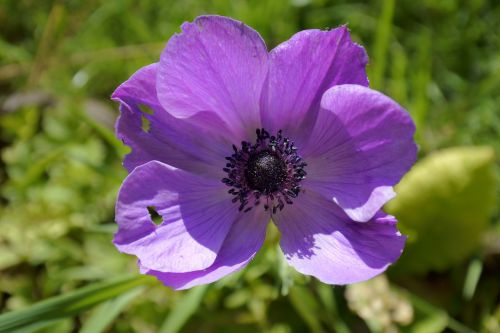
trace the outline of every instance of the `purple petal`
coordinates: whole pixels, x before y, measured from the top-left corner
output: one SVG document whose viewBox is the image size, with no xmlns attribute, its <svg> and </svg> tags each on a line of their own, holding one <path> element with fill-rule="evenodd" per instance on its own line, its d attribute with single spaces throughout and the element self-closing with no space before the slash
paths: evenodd
<svg viewBox="0 0 500 333">
<path fill-rule="evenodd" d="M 262 100 L 262 118 L 264 127 L 272 132 L 282 129 L 286 135 L 300 141 L 302 135 L 307 135 L 314 122 L 318 110 L 321 97 L 326 90 L 335 85 L 351 83 L 369 86 L 365 70 L 368 59 L 365 50 L 351 40 L 348 29 L 343 26 L 329 31 L 313 30 L 307 30 L 297 33 L 289 40 L 283 43 L 271 51 L 269 74 L 266 93 Z"/>
<path fill-rule="evenodd" d="M 417 149 L 413 139 L 415 128 L 410 116 L 395 102 L 381 93 L 359 85 L 341 85 L 332 88 L 326 92 L 321 101 L 321 109 L 307 145 L 301 148 L 301 153 L 308 164 L 307 170 L 308 174 L 304 187 L 320 193 L 343 208 L 352 220 L 363 222 L 369 221 L 383 205 L 395 195 L 392 188 L 415 162 Z"/>
<path fill-rule="evenodd" d="M 195 117 L 185 120 L 177 119 L 164 110 L 158 101 L 156 94 L 156 80 L 158 64 L 153 64 L 140 69 L 128 80 L 118 87 L 112 96 L 113 99 L 121 103 L 120 109 L 121 115 L 117 121 L 116 126 L 117 135 L 124 143 L 132 148 L 132 152 L 125 157 L 124 165 L 129 172 L 138 166 L 152 160 L 157 160 L 181 169 L 201 174 L 209 174 L 220 178 L 220 170 L 224 163 L 224 158 L 230 149 L 232 142 L 226 140 L 222 135 L 204 130 L 199 124 L 213 124 L 214 119 Z M 149 130 L 143 130 L 142 125 L 143 117 L 149 121 L 150 126 Z M 151 114 L 141 111 L 141 107 L 150 109 L 154 114 Z"/>
<path fill-rule="evenodd" d="M 403 249 L 406 238 L 399 233 L 396 227 L 394 218 L 381 213 L 373 220 L 366 223 L 357 223 L 350 220 L 336 205 L 317 194 L 310 192 L 306 192 L 298 197 L 293 206 L 288 206 L 273 218 L 282 234 L 281 241 L 281 247 L 289 264 L 303 274 L 314 276 L 326 284 L 348 284 L 363 281 L 381 273 L 392 263 L 398 259 Z"/>
<path fill-rule="evenodd" d="M 268 57 L 265 43 L 257 32 L 241 22 L 219 16 L 201 16 L 192 23 L 186 22 L 181 27 L 183 33 L 172 36 L 161 56 L 157 88 L 160 101 L 166 110 L 176 117 L 183 118 L 189 117 L 201 112 L 209 112 L 215 114 L 228 125 L 236 140 L 246 139 L 254 136 L 255 129 L 260 127 L 259 102 L 263 84 L 267 74 L 267 62 Z"/>
<path fill-rule="evenodd" d="M 182 273 L 167 273 L 151 270 L 145 267 L 141 267 L 142 273 L 155 276 L 166 285 L 176 289 L 187 289 L 197 285 L 210 283 L 239 270 L 246 266 L 255 255 L 262 245 L 264 241 L 266 228 L 269 216 L 259 209 L 240 214 L 238 220 L 234 223 L 225 240 L 221 248 L 213 265 L 204 270 Z"/>
<path fill-rule="evenodd" d="M 210 180 L 175 168 L 157 161 L 152 161 L 134 169 L 125 180 L 119 192 L 116 207 L 116 218 L 119 228 L 113 241 L 119 250 L 126 253 L 136 255 L 145 266 L 151 269 L 167 272 L 187 272 L 204 269 L 212 265 L 233 223 L 237 219 L 238 211 L 236 205 L 231 202 L 224 186 L 220 181 Z M 163 217 L 163 221 L 159 226 L 153 222 L 147 208 L 152 207 Z"/>
</svg>

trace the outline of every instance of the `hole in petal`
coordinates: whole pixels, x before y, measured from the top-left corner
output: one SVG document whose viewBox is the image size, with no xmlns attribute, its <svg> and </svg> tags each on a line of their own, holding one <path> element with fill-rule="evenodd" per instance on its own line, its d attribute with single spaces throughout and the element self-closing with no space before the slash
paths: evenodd
<svg viewBox="0 0 500 333">
<path fill-rule="evenodd" d="M 141 128 L 144 132 L 148 133 L 150 129 L 150 120 L 143 115 L 141 117 Z"/>
<path fill-rule="evenodd" d="M 145 105 L 141 104 L 139 104 L 139 108 L 141 111 L 142 112 L 149 115 L 153 115 L 154 113 L 154 111 L 152 109 Z"/>
<path fill-rule="evenodd" d="M 141 118 L 141 128 L 144 132 L 149 133 L 151 126 L 150 116 L 154 114 L 153 110 L 147 106 L 142 104 L 138 104 L 139 108 L 142 113 Z"/>
<path fill-rule="evenodd" d="M 159 225 L 163 222 L 163 218 L 162 217 L 153 206 L 148 206 L 147 209 L 150 215 L 151 220 L 157 225 Z"/>
</svg>

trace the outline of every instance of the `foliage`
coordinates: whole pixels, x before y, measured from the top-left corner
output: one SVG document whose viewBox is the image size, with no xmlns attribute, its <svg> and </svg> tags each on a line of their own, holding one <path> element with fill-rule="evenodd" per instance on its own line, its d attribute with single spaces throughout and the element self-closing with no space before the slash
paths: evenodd
<svg viewBox="0 0 500 333">
<path fill-rule="evenodd" d="M 3 0 L 0 5 L 0 307 L 0 331 L 16 330 L 48 332 L 169 332 L 173 331 L 194 332 L 375 332 L 388 328 L 405 332 L 472 331 L 491 332 L 500 331 L 499 240 L 498 193 L 500 138 L 500 4 L 494 0 L 447 1 L 249 0 L 194 1 L 120 0 L 59 1 L 55 0 Z M 278 232 L 271 227 L 263 250 L 245 270 L 212 285 L 178 293 L 138 275 L 135 260 L 115 250 L 110 241 L 114 232 L 113 209 L 116 192 L 126 173 L 120 164 L 127 149 L 113 136 L 113 123 L 118 111 L 108 98 L 115 87 L 141 66 L 156 61 L 167 39 L 178 30 L 181 23 L 203 13 L 215 13 L 240 19 L 258 30 L 271 48 L 301 29 L 334 27 L 347 22 L 355 39 L 365 45 L 370 56 L 369 74 L 373 87 L 385 92 L 409 110 L 416 122 L 421 160 L 397 188 L 399 196 L 386 207 L 401 220 L 401 230 L 409 235 L 407 252 L 388 274 L 388 280 L 373 280 L 367 286 L 331 287 L 294 272 L 283 260 L 277 246 Z M 377 323 L 366 311 L 374 308 L 377 318 L 393 318 L 395 303 L 411 307 L 412 320 Z M 121 277 L 133 274 L 132 281 Z"/>
</svg>

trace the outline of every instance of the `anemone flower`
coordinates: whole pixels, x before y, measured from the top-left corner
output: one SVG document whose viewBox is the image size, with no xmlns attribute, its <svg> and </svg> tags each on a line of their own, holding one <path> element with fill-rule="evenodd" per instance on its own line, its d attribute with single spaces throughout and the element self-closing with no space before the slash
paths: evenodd
<svg viewBox="0 0 500 333">
<path fill-rule="evenodd" d="M 367 55 L 363 48 L 352 41 L 345 25 L 331 30 L 305 30 L 268 52 L 262 37 L 247 25 L 229 18 L 217 16 L 203 16 L 181 26 L 182 31 L 169 40 L 158 62 L 141 68 L 117 89 L 111 97 L 120 104 L 121 115 L 116 124 L 117 135 L 132 151 L 124 159 L 124 166 L 129 172 L 120 189 L 116 206 L 117 232 L 113 241 L 119 251 L 137 256 L 141 273 L 152 275 L 176 290 L 215 281 L 246 266 L 264 243 L 267 225 L 271 220 L 281 232 L 280 245 L 286 259 L 296 270 L 330 284 L 348 284 L 368 279 L 382 272 L 401 255 L 406 238 L 398 232 L 395 218 L 382 212 L 381 207 L 395 195 L 393 187 L 415 161 L 414 124 L 405 110 L 390 98 L 369 88 L 365 70 Z M 155 212 L 162 217 L 161 223 L 154 223 L 152 216 Z"/>
</svg>

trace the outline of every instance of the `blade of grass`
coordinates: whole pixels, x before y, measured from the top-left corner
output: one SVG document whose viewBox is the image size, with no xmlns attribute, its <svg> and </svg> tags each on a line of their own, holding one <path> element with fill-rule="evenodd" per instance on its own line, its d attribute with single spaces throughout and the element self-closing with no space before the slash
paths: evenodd
<svg viewBox="0 0 500 333">
<path fill-rule="evenodd" d="M 422 130 L 425 128 L 427 120 L 427 115 L 429 106 L 428 87 L 432 80 L 432 32 L 428 29 L 423 28 L 418 38 L 419 38 L 418 48 L 415 63 L 415 68 L 412 80 L 412 90 L 413 94 L 412 99 L 412 104 L 410 110 L 416 125 L 417 130 L 415 135 L 417 142 L 423 145 L 425 142 L 422 137 L 423 135 Z"/>
<path fill-rule="evenodd" d="M 411 302 L 416 309 L 426 315 L 429 316 L 429 320 L 432 321 L 432 324 L 437 326 L 438 321 L 446 319 L 446 326 L 451 330 L 458 333 L 474 333 L 474 331 L 468 327 L 456 320 L 452 317 L 444 310 L 434 305 L 405 289 L 398 287 L 393 284 L 391 288 L 397 292 L 407 297 Z"/>
<path fill-rule="evenodd" d="M 466 276 L 463 289 L 463 297 L 467 300 L 471 300 L 474 295 L 477 285 L 481 276 L 482 271 L 483 267 L 483 264 L 481 260 L 476 257 L 469 265 Z"/>
<path fill-rule="evenodd" d="M 326 322 L 335 332 L 340 333 L 349 333 L 350 331 L 348 326 L 343 320 L 339 314 L 335 298 L 333 291 L 333 287 L 329 285 L 321 283 L 316 284 L 316 290 L 320 300 L 323 306 L 326 311 L 323 312 Z"/>
<path fill-rule="evenodd" d="M 404 48 L 399 43 L 395 43 L 393 48 L 391 48 L 391 66 L 390 82 L 387 88 L 388 95 L 396 101 L 402 105 L 408 105 L 408 91 L 409 91 L 407 79 L 408 61 L 408 57 Z"/>
<path fill-rule="evenodd" d="M 150 284 L 155 279 L 145 276 L 135 276 L 133 277 L 119 278 L 93 284 L 71 292 L 42 301 L 26 308 L 7 313 L 0 315 L 0 333 L 7 332 L 11 332 L 22 329 L 30 325 L 37 323 L 41 324 L 44 321 L 52 321 L 76 315 L 102 302 L 113 298 L 139 286 Z"/>
<path fill-rule="evenodd" d="M 58 325 L 61 321 L 66 319 L 57 319 L 53 320 L 48 320 L 34 323 L 27 326 L 25 326 L 10 333 L 26 333 L 39 332 L 43 332 L 43 330 L 48 330 L 49 327 L 54 326 L 54 327 Z"/>
<path fill-rule="evenodd" d="M 321 308 L 315 298 L 311 293 L 311 292 L 304 287 L 296 285 L 290 289 L 289 296 L 290 301 L 292 305 L 309 327 L 312 333 L 323 333 L 324 331 L 319 320 L 318 311 L 321 311 Z"/>
<path fill-rule="evenodd" d="M 126 293 L 108 301 L 98 306 L 95 311 L 84 324 L 81 329 L 79 333 L 97 333 L 104 332 L 108 327 L 112 323 L 131 301 L 141 293 L 145 289 L 140 287 L 132 290 Z"/>
<path fill-rule="evenodd" d="M 392 22 L 394 14 L 395 0 L 386 0 L 381 2 L 382 4 L 382 12 L 378 22 L 374 45 L 374 57 L 373 61 L 375 65 L 373 71 L 373 75 L 371 79 L 371 86 L 375 89 L 383 89 L 383 82 L 387 60 L 386 60 L 388 47 L 391 35 L 392 26 Z"/>
<path fill-rule="evenodd" d="M 53 5 L 44 28 L 37 50 L 35 58 L 28 77 L 28 86 L 31 87 L 35 86 L 40 77 L 43 70 L 46 65 L 47 59 L 50 53 L 54 46 L 54 41 L 55 31 L 62 20 L 64 15 L 64 7 L 60 4 L 57 3 Z"/>
<path fill-rule="evenodd" d="M 207 285 L 203 285 L 192 289 L 187 292 L 182 299 L 178 302 L 174 308 L 169 314 L 163 323 L 158 333 L 172 333 L 179 332 L 189 319 L 196 311 L 199 307 L 206 291 L 208 286 Z"/>
<path fill-rule="evenodd" d="M 443 313 L 437 313 L 428 315 L 427 317 L 415 323 L 410 329 L 410 333 L 438 333 L 442 332 L 446 329 L 448 321 L 447 316 L 442 314 Z"/>
</svg>

